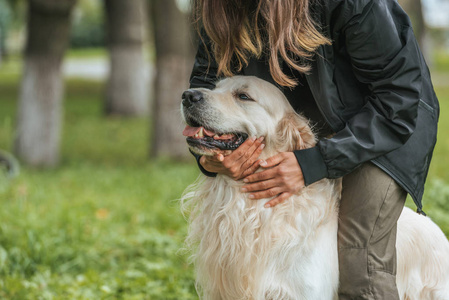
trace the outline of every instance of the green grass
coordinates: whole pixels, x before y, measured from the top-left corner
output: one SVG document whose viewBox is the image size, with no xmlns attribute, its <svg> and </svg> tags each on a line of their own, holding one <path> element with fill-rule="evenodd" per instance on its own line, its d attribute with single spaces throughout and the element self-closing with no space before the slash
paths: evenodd
<svg viewBox="0 0 449 300">
<path fill-rule="evenodd" d="M 177 201 L 185 187 L 197 177 L 198 171 L 194 163 L 187 164 L 164 161 L 150 161 L 147 157 L 149 134 L 149 121 L 144 119 L 103 118 L 101 102 L 103 84 L 80 81 L 68 81 L 65 108 L 65 120 L 61 159 L 61 166 L 52 170 L 38 170 L 23 168 L 20 177 L 11 181 L 0 177 L 0 295 L 0 299 L 195 299 L 192 270 L 185 257 L 178 253 L 186 231 L 185 222 L 180 213 Z M 0 148 L 11 150 L 17 97 L 17 78 L 0 82 Z"/>
<path fill-rule="evenodd" d="M 50 171 L 24 170 L 20 178 L 8 186 L 2 193 L 2 207 L 0 231 L 0 299 L 35 299 L 39 295 L 45 295 L 44 299 L 96 299 L 104 297 L 131 299 L 187 299 L 193 294 L 192 275 L 184 257 L 177 254 L 185 234 L 185 224 L 179 213 L 176 201 L 186 184 L 194 178 L 196 172 L 191 166 L 162 163 L 147 163 L 140 166 L 102 166 L 86 163 L 77 166 L 73 165 Z M 169 182 L 164 178 L 172 178 L 174 182 Z"/>
<path fill-rule="evenodd" d="M 447 236 L 449 236 L 449 155 L 448 157 L 449 149 L 449 81 L 443 86 L 436 86 L 436 92 L 439 99 L 441 112 L 439 120 L 437 142 L 434 152 L 432 161 L 429 172 L 423 200 L 424 211 L 440 226 Z M 434 72 L 433 74 L 437 79 L 443 77 L 448 77 L 449 72 Z M 413 208 L 414 206 L 409 199 L 408 206 Z"/>
<path fill-rule="evenodd" d="M 446 51 L 437 51 L 434 56 L 434 59 L 435 71 L 445 72 L 449 72 L 449 53 Z"/>
<path fill-rule="evenodd" d="M 0 179 L 0 299 L 197 299 L 193 285 L 193 272 L 186 259 L 179 251 L 186 232 L 186 224 L 180 213 L 177 201 L 185 187 L 197 177 L 198 171 L 194 163 L 176 163 L 168 161 L 150 161 L 147 156 L 149 140 L 149 121 L 144 119 L 103 118 L 101 100 L 103 83 L 75 80 L 69 80 L 66 87 L 65 116 L 60 167 L 50 170 L 37 170 L 24 167 L 19 177 L 13 180 Z M 424 209 L 449 235 L 449 157 L 449 86 L 436 86 L 441 105 L 440 130 L 425 195 Z M 11 150 L 14 131 L 20 60 L 12 60 L 0 69 L 0 149 Z M 447 73 L 437 73 L 433 76 L 447 76 Z"/>
<path fill-rule="evenodd" d="M 437 177 L 442 179 L 449 183 L 449 172 L 447 167 L 449 167 L 449 101 L 449 82 L 447 82 L 448 85 L 443 87 L 436 87 L 436 92 L 440 102 L 440 115 L 439 119 L 438 128 L 437 144 L 434 151 L 434 161 L 431 165 L 429 176 L 433 178 Z"/>
</svg>

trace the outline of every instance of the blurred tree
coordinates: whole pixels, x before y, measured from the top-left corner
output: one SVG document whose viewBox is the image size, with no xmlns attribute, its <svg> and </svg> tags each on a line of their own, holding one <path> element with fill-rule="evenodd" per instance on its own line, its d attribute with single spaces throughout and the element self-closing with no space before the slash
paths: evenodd
<svg viewBox="0 0 449 300">
<path fill-rule="evenodd" d="M 152 0 L 152 15 L 156 53 L 156 70 L 155 91 L 153 115 L 153 136 L 151 152 L 152 157 L 164 156 L 172 158 L 179 159 L 189 156 L 186 146 L 185 138 L 182 135 L 183 127 L 179 110 L 182 92 L 188 87 L 189 77 L 193 64 L 193 55 L 194 55 L 191 31 L 191 25 L 189 19 L 188 14 L 181 11 L 177 5 L 175 0 Z"/>
<path fill-rule="evenodd" d="M 4 54 L 4 41 L 3 43 L 4 35 L 4 30 L 2 26 L 0 26 L 0 66 L 1 66 Z"/>
<path fill-rule="evenodd" d="M 424 19 L 422 1 L 420 0 L 398 0 L 399 3 L 407 13 L 412 21 L 413 27 L 414 32 L 424 56 L 429 63 L 430 60 L 431 53 L 431 49 L 430 41 L 428 40 L 426 23 Z"/>
<path fill-rule="evenodd" d="M 2 59 L 6 54 L 6 41 L 8 30 L 11 20 L 11 15 L 12 13 L 9 2 L 5 0 L 0 0 L 0 64 L 1 66 Z"/>
<path fill-rule="evenodd" d="M 128 116 L 147 115 L 149 108 L 149 100 L 147 92 L 148 82 L 146 65 L 143 53 L 143 47 L 145 32 L 147 8 L 145 0 L 105 0 L 105 4 L 107 20 L 107 34 L 110 57 L 110 73 L 106 89 L 105 110 L 107 114 L 124 115 Z"/>
<path fill-rule="evenodd" d="M 46 167 L 58 164 L 62 114 L 63 80 L 61 72 L 61 63 L 68 44 L 70 28 L 70 13 L 77 0 L 28 0 L 28 8 L 27 37 L 24 62 L 24 71 L 21 85 L 17 124 L 17 134 L 15 142 L 15 153 L 29 165 Z"/>
</svg>

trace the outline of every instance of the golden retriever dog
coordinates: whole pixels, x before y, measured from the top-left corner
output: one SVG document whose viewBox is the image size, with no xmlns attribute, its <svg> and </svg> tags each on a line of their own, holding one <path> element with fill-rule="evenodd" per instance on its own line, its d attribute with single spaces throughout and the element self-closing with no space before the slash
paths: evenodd
<svg viewBox="0 0 449 300">
<path fill-rule="evenodd" d="M 201 175 L 195 184 L 191 185 L 181 199 L 183 207 L 189 212 L 189 231 L 185 246 L 191 251 L 197 277 L 196 286 L 201 299 L 337 299 L 338 279 L 337 232 L 338 220 L 338 206 L 341 189 L 341 180 L 324 179 L 306 187 L 283 203 L 271 208 L 263 208 L 270 199 L 251 201 L 246 194 L 239 192 L 244 183 L 219 174 L 215 179 Z M 219 81 L 214 90 L 202 89 L 192 89 L 185 92 L 183 97 L 182 114 L 187 125 L 184 134 L 191 151 L 201 155 L 212 155 L 220 151 L 226 153 L 236 149 L 249 136 L 264 136 L 266 145 L 261 155 L 264 160 L 278 153 L 311 147 L 316 143 L 315 137 L 305 118 L 296 114 L 280 90 L 269 83 L 255 77 L 236 76 Z M 398 264 L 397 285 L 402 299 L 449 299 L 449 243 L 443 233 L 429 218 L 419 215 L 405 208 L 398 224 L 397 247 Z"/>
</svg>

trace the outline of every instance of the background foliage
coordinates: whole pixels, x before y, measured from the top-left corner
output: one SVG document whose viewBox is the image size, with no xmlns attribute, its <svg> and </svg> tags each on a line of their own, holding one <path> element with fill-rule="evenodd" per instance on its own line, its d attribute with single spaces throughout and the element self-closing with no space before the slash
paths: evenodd
<svg viewBox="0 0 449 300">
<path fill-rule="evenodd" d="M 103 4 L 102 1 L 90 1 L 80 0 L 73 14 L 72 28 L 70 40 L 70 44 L 72 48 L 89 48 L 105 46 L 105 33 L 104 14 L 101 8 Z"/>
<path fill-rule="evenodd" d="M 0 220 L 0 299 L 194 299 L 192 272 L 185 259 L 179 252 L 185 232 L 185 223 L 179 212 L 177 200 L 188 183 L 192 182 L 198 173 L 194 165 L 147 160 L 148 121 L 144 119 L 128 119 L 112 118 L 103 120 L 101 102 L 102 83 L 77 80 L 67 81 L 66 122 L 64 128 L 63 157 L 62 167 L 52 170 L 23 169 L 19 178 L 12 180 L 0 177 Z M 0 145 L 10 149 L 18 78 L 0 74 L 0 89 L 2 93 L 0 116 Z"/>
</svg>

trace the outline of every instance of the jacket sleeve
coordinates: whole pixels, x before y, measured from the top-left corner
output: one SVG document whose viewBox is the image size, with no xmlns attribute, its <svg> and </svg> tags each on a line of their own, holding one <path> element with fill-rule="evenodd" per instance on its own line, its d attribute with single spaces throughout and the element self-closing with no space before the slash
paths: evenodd
<svg viewBox="0 0 449 300">
<path fill-rule="evenodd" d="M 195 153 L 189 150 L 190 152 L 195 158 L 197 162 L 197 164 L 201 172 L 205 175 L 209 177 L 216 177 L 217 175 L 217 173 L 207 171 L 200 163 L 200 159 L 202 156 Z"/>
<path fill-rule="evenodd" d="M 195 58 L 193 69 L 190 78 L 190 88 L 206 88 L 211 89 L 215 88 L 215 84 L 218 80 L 217 71 L 218 67 L 216 62 L 214 58 L 211 46 L 211 42 L 204 30 L 201 30 L 200 35 L 198 49 Z"/>
<path fill-rule="evenodd" d="M 345 127 L 335 134 L 332 138 L 320 140 L 315 148 L 310 149 L 308 155 L 314 157 L 314 162 L 301 159 L 301 152 L 295 153 L 303 171 L 306 185 L 325 177 L 332 178 L 338 178 L 350 172 L 361 164 L 394 150 L 405 144 L 414 131 L 417 120 L 418 107 L 421 88 L 421 70 L 419 53 L 408 17 L 403 11 L 393 13 L 393 9 L 398 10 L 398 6 L 393 6 L 392 1 L 381 0 L 363 1 L 354 1 L 354 5 L 363 6 L 358 9 L 345 10 L 345 25 L 341 30 L 345 48 L 350 60 L 355 77 L 368 88 L 369 92 L 365 99 L 359 99 L 365 103 L 361 110 L 345 123 Z M 313 170 L 312 162 L 320 166 L 325 165 L 327 170 L 320 168 Z"/>
<path fill-rule="evenodd" d="M 199 44 L 197 52 L 195 58 L 193 69 L 190 78 L 190 88 L 206 88 L 211 89 L 215 88 L 215 83 L 217 80 L 217 63 L 213 58 L 211 48 L 211 44 L 210 40 L 203 29 L 200 34 Z M 197 162 L 199 168 L 201 172 L 205 175 L 209 177 L 216 177 L 216 173 L 209 172 L 203 168 L 200 162 L 201 156 L 190 151 L 195 158 Z"/>
</svg>

